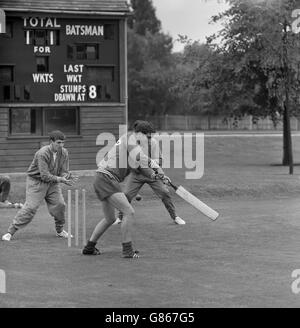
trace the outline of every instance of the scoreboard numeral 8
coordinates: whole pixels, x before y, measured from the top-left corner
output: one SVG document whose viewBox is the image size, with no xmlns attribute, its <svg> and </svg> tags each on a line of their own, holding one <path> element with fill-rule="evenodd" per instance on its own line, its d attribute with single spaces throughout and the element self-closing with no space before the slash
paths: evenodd
<svg viewBox="0 0 300 328">
<path fill-rule="evenodd" d="M 97 97 L 97 92 L 96 87 L 95 85 L 91 85 L 89 88 L 89 98 L 94 99 Z"/>
</svg>

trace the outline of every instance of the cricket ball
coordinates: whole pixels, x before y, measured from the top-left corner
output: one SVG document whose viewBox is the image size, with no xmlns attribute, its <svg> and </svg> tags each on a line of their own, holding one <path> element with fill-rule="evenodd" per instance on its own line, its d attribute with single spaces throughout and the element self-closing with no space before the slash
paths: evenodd
<svg viewBox="0 0 300 328">
<path fill-rule="evenodd" d="M 141 195 L 138 194 L 136 197 L 136 200 L 139 201 L 142 199 Z"/>
</svg>

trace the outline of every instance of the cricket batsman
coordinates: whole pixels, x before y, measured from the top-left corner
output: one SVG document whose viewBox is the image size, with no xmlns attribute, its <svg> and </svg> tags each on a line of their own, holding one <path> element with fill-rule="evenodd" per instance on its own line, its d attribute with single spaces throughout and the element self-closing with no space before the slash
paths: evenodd
<svg viewBox="0 0 300 328">
<path fill-rule="evenodd" d="M 138 253 L 134 248 L 132 235 L 133 231 L 134 216 L 135 212 L 124 193 L 120 184 L 131 171 L 138 168 L 143 175 L 154 181 L 156 179 L 167 179 L 163 171 L 155 161 L 151 160 L 148 156 L 143 153 L 142 149 L 139 145 L 140 134 L 133 132 L 122 136 L 99 163 L 94 184 L 94 188 L 99 200 L 101 201 L 105 218 L 100 221 L 95 228 L 90 238 L 82 252 L 85 255 L 99 255 L 100 251 L 95 247 L 98 240 L 104 233 L 115 221 L 115 210 L 121 211 L 124 215 L 121 225 L 122 243 L 122 256 L 125 258 L 138 258 Z"/>
<path fill-rule="evenodd" d="M 149 179 L 144 175 L 138 170 L 132 170 L 128 177 L 126 179 L 125 190 L 124 192 L 126 196 L 130 203 L 137 196 L 139 191 L 145 183 L 149 185 L 157 196 L 161 199 L 171 218 L 176 224 L 180 225 L 184 225 L 185 221 L 176 214 L 175 207 L 172 201 L 169 190 L 166 185 L 160 179 L 154 180 Z M 149 158 L 153 159 L 160 167 L 162 164 L 162 159 L 161 154 L 158 143 L 153 137 L 152 139 L 152 134 L 156 132 L 154 128 L 150 122 L 146 121 L 139 120 L 133 123 L 133 129 L 136 133 L 140 133 L 144 134 L 146 138 L 142 139 L 140 145 L 144 153 L 147 153 Z M 117 224 L 121 222 L 123 214 L 120 211 L 114 224 Z"/>
</svg>

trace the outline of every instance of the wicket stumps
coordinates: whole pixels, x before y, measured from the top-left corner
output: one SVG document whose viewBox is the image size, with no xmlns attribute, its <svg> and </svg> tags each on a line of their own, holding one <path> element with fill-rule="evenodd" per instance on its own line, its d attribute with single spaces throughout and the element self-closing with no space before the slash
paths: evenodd
<svg viewBox="0 0 300 328">
<path fill-rule="evenodd" d="M 75 228 L 74 226 L 75 234 L 75 246 L 79 246 L 79 209 L 80 205 L 79 198 L 79 190 L 77 189 L 75 190 L 74 213 L 74 222 Z M 72 190 L 68 190 L 68 199 L 67 203 L 68 207 L 67 212 L 67 217 L 68 247 L 72 247 Z M 86 190 L 82 189 L 81 213 L 82 217 L 82 245 L 86 245 Z"/>
</svg>

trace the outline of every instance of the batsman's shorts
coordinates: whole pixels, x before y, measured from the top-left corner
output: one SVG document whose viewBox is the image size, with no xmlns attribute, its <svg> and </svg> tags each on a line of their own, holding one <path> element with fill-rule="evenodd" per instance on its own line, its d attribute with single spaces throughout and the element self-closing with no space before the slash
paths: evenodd
<svg viewBox="0 0 300 328">
<path fill-rule="evenodd" d="M 99 200 L 102 201 L 114 194 L 117 193 L 123 192 L 120 185 L 118 181 L 106 174 L 101 172 L 96 172 L 96 177 L 94 183 L 94 188 L 96 193 Z"/>
</svg>

